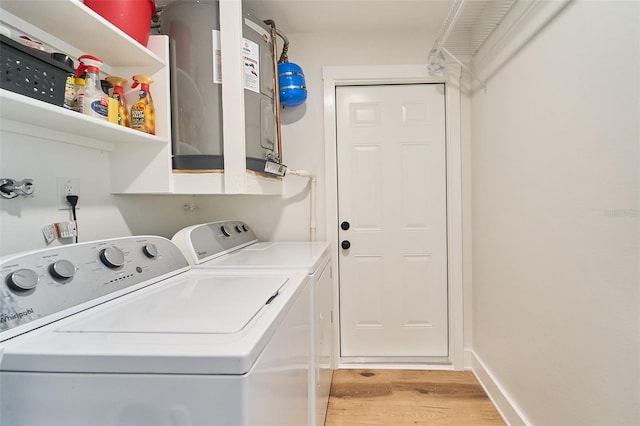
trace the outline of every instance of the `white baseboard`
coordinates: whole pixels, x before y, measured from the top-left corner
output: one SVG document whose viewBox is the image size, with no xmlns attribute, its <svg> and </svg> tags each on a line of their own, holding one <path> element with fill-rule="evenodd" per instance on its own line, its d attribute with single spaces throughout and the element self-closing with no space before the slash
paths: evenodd
<svg viewBox="0 0 640 426">
<path fill-rule="evenodd" d="M 479 357 L 471 349 L 465 349 L 465 368 L 471 370 L 493 403 L 505 422 L 510 426 L 523 425 L 529 425 L 531 424 L 522 413 L 507 393 L 489 370 L 485 366 Z"/>
<path fill-rule="evenodd" d="M 445 370 L 453 371 L 454 367 L 450 364 L 438 364 L 416 363 L 371 363 L 365 362 L 361 363 L 345 362 L 340 362 L 338 365 L 338 369 L 383 369 L 406 370 Z"/>
</svg>

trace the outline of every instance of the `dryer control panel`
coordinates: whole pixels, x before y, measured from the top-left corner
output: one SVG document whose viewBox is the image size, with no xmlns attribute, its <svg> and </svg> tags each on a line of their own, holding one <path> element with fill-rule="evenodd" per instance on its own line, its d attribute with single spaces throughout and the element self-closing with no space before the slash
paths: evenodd
<svg viewBox="0 0 640 426">
<path fill-rule="evenodd" d="M 245 247 L 258 241 L 253 231 L 246 223 L 239 221 L 220 221 L 190 226 L 179 231 L 171 240 L 180 248 L 187 258 L 190 264 L 195 265 L 205 262 L 236 250 Z"/>
<path fill-rule="evenodd" d="M 189 268 L 187 260 L 177 247 L 170 240 L 155 236 L 135 236 L 62 246 L 11 255 L 0 258 L 0 302 L 0 341 L 95 305 L 185 271 Z"/>
</svg>

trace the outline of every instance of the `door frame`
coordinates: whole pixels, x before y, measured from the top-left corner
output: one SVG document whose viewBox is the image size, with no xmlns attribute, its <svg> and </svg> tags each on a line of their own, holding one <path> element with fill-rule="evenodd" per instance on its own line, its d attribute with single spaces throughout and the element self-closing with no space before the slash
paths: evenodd
<svg viewBox="0 0 640 426">
<path fill-rule="evenodd" d="M 333 283 L 333 324 L 335 368 L 362 367 L 366 364 L 348 364 L 343 361 L 340 354 L 339 267 L 337 263 L 339 258 L 338 235 L 337 136 L 335 86 L 386 84 L 445 83 L 446 176 L 447 188 L 447 254 L 449 354 L 447 362 L 422 363 L 417 361 L 410 365 L 406 363 L 398 364 L 393 358 L 378 367 L 385 368 L 418 368 L 463 370 L 464 366 L 463 276 L 462 189 L 461 118 L 460 66 L 448 65 L 444 73 L 430 75 L 426 64 L 420 65 L 344 66 L 323 66 L 325 168 L 326 208 L 326 230 L 335 272 L 332 277 Z"/>
</svg>

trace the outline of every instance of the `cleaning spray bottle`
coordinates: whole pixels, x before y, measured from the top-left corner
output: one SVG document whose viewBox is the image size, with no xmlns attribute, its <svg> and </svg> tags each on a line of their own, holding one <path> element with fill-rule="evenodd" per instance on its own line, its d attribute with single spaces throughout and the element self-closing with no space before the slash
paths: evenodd
<svg viewBox="0 0 640 426">
<path fill-rule="evenodd" d="M 76 78 L 80 78 L 86 71 L 85 82 L 85 87 L 83 92 L 78 94 L 78 109 L 80 113 L 106 120 L 108 116 L 108 96 L 102 90 L 99 74 L 99 69 L 103 63 L 99 58 L 88 55 L 83 55 L 78 58 L 80 63 L 76 72 Z"/>
<path fill-rule="evenodd" d="M 113 89 L 112 98 L 118 101 L 117 124 L 127 127 L 131 127 L 129 120 L 129 113 L 124 93 L 124 86 L 128 81 L 118 76 L 110 76 L 105 79 L 113 85 Z"/>
<path fill-rule="evenodd" d="M 145 75 L 138 74 L 132 77 L 133 81 L 132 88 L 136 88 L 140 84 L 141 86 L 139 94 L 139 99 L 131 106 L 131 128 L 155 135 L 155 110 L 149 87 L 153 82 L 151 78 Z"/>
<path fill-rule="evenodd" d="M 117 100 L 111 97 L 111 94 L 113 90 L 113 85 L 105 79 L 101 81 L 101 85 L 103 92 L 107 95 L 108 105 L 108 115 L 107 120 L 111 123 L 118 124 L 118 104 Z"/>
</svg>

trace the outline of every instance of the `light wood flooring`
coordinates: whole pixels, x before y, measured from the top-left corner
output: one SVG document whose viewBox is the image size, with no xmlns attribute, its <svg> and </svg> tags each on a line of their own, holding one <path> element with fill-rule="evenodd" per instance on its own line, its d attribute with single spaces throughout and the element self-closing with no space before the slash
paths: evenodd
<svg viewBox="0 0 640 426">
<path fill-rule="evenodd" d="M 356 426 L 361 425 L 380 426 L 427 425 L 500 425 L 505 424 L 484 391 L 471 372 L 465 371 L 380 370 L 345 370 L 334 371 L 325 426 Z"/>
</svg>

